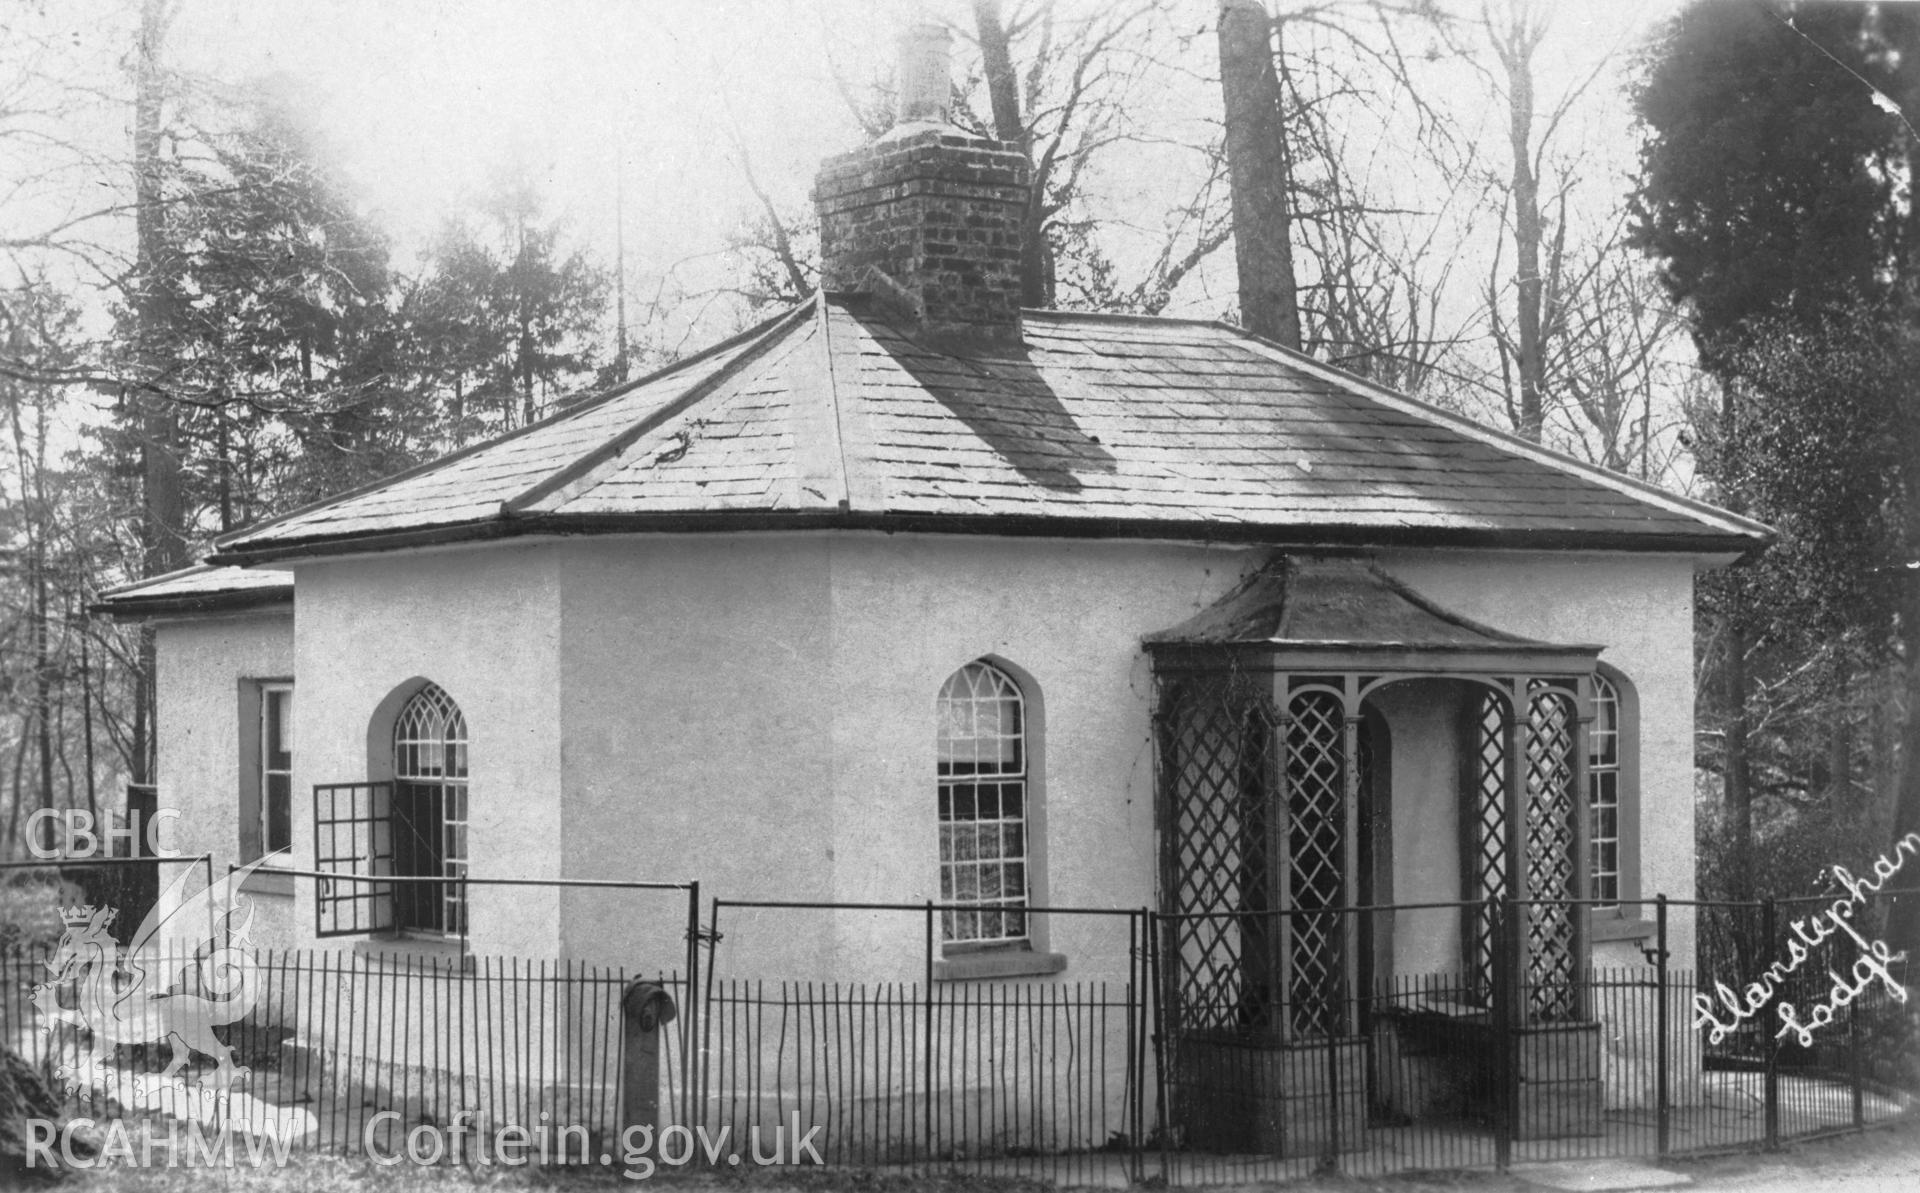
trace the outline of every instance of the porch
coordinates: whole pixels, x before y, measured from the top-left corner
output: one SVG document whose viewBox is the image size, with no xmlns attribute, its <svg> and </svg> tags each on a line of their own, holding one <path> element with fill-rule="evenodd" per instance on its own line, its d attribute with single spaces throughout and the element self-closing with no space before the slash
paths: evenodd
<svg viewBox="0 0 1920 1193">
<path fill-rule="evenodd" d="M 1291 1156 L 1359 1148 L 1367 1125 L 1439 1120 L 1502 1124 L 1522 1141 L 1592 1134 L 1602 1121 L 1601 1029 L 1589 996 L 1589 730 L 1596 717 L 1596 646 L 1528 640 L 1448 613 L 1360 557 L 1282 557 L 1189 621 L 1146 640 L 1156 679 L 1165 1000 L 1174 1055 L 1169 1117 L 1201 1148 Z"/>
</svg>

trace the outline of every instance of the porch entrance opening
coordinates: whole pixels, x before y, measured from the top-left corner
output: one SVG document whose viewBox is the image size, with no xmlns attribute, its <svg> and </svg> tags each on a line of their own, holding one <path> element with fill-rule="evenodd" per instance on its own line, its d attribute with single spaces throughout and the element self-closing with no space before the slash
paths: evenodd
<svg viewBox="0 0 1920 1193">
<path fill-rule="evenodd" d="M 1599 1032 L 1584 1001 L 1586 864 L 1586 729 L 1596 648 L 1523 640 L 1451 615 L 1360 558 L 1281 558 L 1191 621 L 1148 640 L 1156 674 L 1164 987 L 1172 1052 L 1169 1120 L 1196 1149 L 1306 1155 L 1363 1148 L 1368 1130 L 1439 1118 L 1523 1139 L 1599 1129 Z"/>
</svg>

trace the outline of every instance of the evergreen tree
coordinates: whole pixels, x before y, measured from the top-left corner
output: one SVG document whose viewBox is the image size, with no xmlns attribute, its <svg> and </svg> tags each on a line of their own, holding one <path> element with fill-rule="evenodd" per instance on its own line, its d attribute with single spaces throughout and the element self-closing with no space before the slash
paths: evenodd
<svg viewBox="0 0 1920 1193">
<path fill-rule="evenodd" d="M 564 248 L 560 221 L 543 219 L 539 195 L 522 172 L 498 174 L 476 220 L 458 217 L 446 223 L 428 248 L 423 272 L 410 286 L 400 308 L 409 346 L 406 365 L 415 392 L 438 404 L 454 445 L 536 420 L 563 394 L 595 380 L 596 347 L 611 292 L 611 276 L 581 250 Z"/>
<path fill-rule="evenodd" d="M 178 134 L 182 148 L 160 164 L 157 247 L 142 303 L 122 315 L 123 340 L 166 362 L 139 403 L 170 402 L 179 456 L 184 519 L 189 535 L 229 529 L 406 465 L 419 435 L 390 378 L 394 331 L 387 304 L 390 286 L 385 239 L 358 214 L 312 133 L 293 114 L 300 106 L 280 83 L 269 81 Z M 138 426 L 123 422 L 120 449 L 142 451 Z"/>
<path fill-rule="evenodd" d="M 1851 727 L 1875 670 L 1904 655 L 1909 689 L 1901 824 L 1920 821 L 1920 604 L 1898 605 L 1886 575 L 1920 544 L 1920 428 L 1915 395 L 1916 225 L 1908 187 L 1920 150 L 1899 98 L 1920 95 L 1920 21 L 1896 7 L 1844 4 L 1763 5 L 1698 2 L 1679 14 L 1650 53 L 1636 103 L 1648 133 L 1634 206 L 1636 242 L 1658 259 L 1669 294 L 1684 304 L 1702 360 L 1720 383 L 1720 402 L 1697 418 L 1699 463 L 1721 502 L 1776 524 L 1782 540 L 1757 563 L 1715 576 L 1702 586 L 1703 721 L 1720 731 L 1706 758 L 1724 779 L 1726 842 L 1703 834 L 1709 872 L 1725 875 L 1731 895 L 1802 892 L 1760 888 L 1768 825 L 1792 827 L 1795 838 L 1835 840 L 1839 822 L 1853 818 Z"/>
</svg>

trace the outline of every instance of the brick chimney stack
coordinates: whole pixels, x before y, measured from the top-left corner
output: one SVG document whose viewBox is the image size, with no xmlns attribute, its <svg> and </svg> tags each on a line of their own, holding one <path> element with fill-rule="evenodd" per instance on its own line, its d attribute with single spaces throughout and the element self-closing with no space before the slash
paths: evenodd
<svg viewBox="0 0 1920 1193">
<path fill-rule="evenodd" d="M 921 333 L 938 338 L 1019 342 L 1023 231 L 1031 167 L 1013 144 L 973 136 L 949 123 L 950 33 L 938 25 L 915 25 L 902 37 L 897 118 L 894 128 L 873 143 L 823 162 L 813 194 L 821 218 L 822 289 L 870 294 Z"/>
</svg>

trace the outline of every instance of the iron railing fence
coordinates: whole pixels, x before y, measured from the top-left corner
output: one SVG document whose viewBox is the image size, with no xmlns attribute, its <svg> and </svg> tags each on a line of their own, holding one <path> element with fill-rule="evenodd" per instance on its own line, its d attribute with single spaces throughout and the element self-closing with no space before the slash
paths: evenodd
<svg viewBox="0 0 1920 1193">
<path fill-rule="evenodd" d="M 1725 996 L 1760 980 L 1806 908 L 1656 900 L 1603 914 L 1628 929 L 1594 946 L 1603 962 L 1574 974 L 1526 965 L 1520 933 L 1498 933 L 1497 982 L 1472 961 L 1475 925 L 1526 925 L 1527 902 L 1434 903 L 1233 913 L 1205 934 L 1183 934 L 1186 918 L 1138 910 L 1052 909 L 1026 948 L 966 956 L 939 943 L 939 905 L 712 901 L 697 972 L 648 973 L 681 1012 L 656 1031 L 646 1114 L 634 1114 L 629 999 L 639 968 L 460 955 L 434 960 L 351 949 L 253 953 L 261 994 L 248 1017 L 220 1031 L 252 1073 L 219 1113 L 328 1151 L 452 1158 L 491 1153 L 502 1129 L 522 1129 L 531 1158 L 622 1166 L 781 1152 L 787 1162 L 985 1172 L 1078 1182 L 1160 1179 L 1186 1185 L 1278 1180 L 1329 1167 L 1354 1174 L 1766 1146 L 1804 1135 L 1865 1127 L 1905 1114 L 1914 1088 L 1912 1010 L 1883 990 L 1850 1000 L 1804 1042 L 1775 1036 L 1781 999 L 1808 1013 L 1868 951 L 1836 934 L 1778 982 L 1766 1005 L 1714 1039 Z M 8 1042 L 51 1073 L 84 1062 L 92 1033 L 77 1017 L 78 990 L 35 998 L 57 946 L 46 942 L 0 948 L 0 1018 Z M 171 1050 L 150 1040 L 112 1049 L 74 1108 L 91 1118 L 165 1110 L 151 1089 Z M 765 958 L 788 964 L 825 915 L 866 922 L 872 951 L 816 956 L 828 980 L 770 976 Z M 1332 951 L 1307 981 L 1274 946 L 1311 940 Z M 1046 970 L 1056 963 L 1040 944 L 1064 956 L 1063 971 L 983 978 L 997 966 Z M 831 979 L 862 964 L 899 980 L 864 983 Z M 1210 972 L 1223 988 L 1196 1004 L 1192 973 Z M 1274 919 L 1317 916 L 1312 932 L 1277 932 Z M 1235 949 L 1230 960 L 1192 953 L 1194 939 Z M 1555 915 L 1600 915 L 1582 902 L 1560 901 Z M 645 1147 L 620 1129 L 645 1120 Z"/>
<path fill-rule="evenodd" d="M 1068 1181 L 1103 1180 L 1111 1171 L 1144 1180 L 1148 1147 L 1163 1131 L 1155 1112 L 1153 917 L 1150 909 L 1028 908 L 1021 938 L 995 950 L 943 944 L 947 915 L 961 904 L 714 899 L 709 916 L 701 1087 L 709 1130 L 752 1121 L 812 1129 L 825 1163 L 937 1170 L 960 1165 L 988 1168 L 996 1174 Z M 749 977 L 775 942 L 825 935 L 826 917 L 855 917 L 877 963 L 913 977 L 892 983 L 775 982 Z"/>
<path fill-rule="evenodd" d="M 178 1082 L 164 1080 L 173 1050 L 150 1022 L 105 1027 L 90 1022 L 88 983 L 114 980 L 87 973 L 61 983 L 52 1014 L 35 989 L 51 977 L 57 946 L 38 943 L 0 949 L 0 1015 L 9 1045 L 36 1067 L 56 1091 L 68 1088 L 70 1112 L 100 1121 L 119 1116 L 164 1115 L 216 1127 L 224 1120 L 257 1135 L 293 1138 L 302 1148 L 386 1158 L 405 1155 L 409 1143 L 444 1160 L 480 1159 L 503 1129 L 525 1130 L 527 1153 L 537 1162 L 592 1163 L 619 1148 L 627 1019 L 622 1000 L 641 977 L 615 966 L 491 957 L 442 960 L 340 951 L 253 949 L 249 1010 L 216 1031 L 245 1073 L 220 1097 L 212 1058 L 196 1054 Z M 688 1041 L 670 1025 L 658 1033 L 656 1126 L 688 1121 L 680 1057 Z M 688 996 L 683 975 L 645 975 L 679 1006 Z"/>
<path fill-rule="evenodd" d="M 1907 998 L 1914 960 L 1893 953 L 1880 938 L 1892 899 L 1920 894 L 1920 888 L 1862 888 L 1858 893 L 1837 887 L 1819 896 L 1750 902 L 1706 901 L 1697 904 L 1703 1069 L 1726 1105 L 1746 1107 L 1744 1142 L 1776 1147 L 1782 1139 L 1860 1128 L 1878 1120 L 1920 1086 L 1920 1002 Z"/>
</svg>

